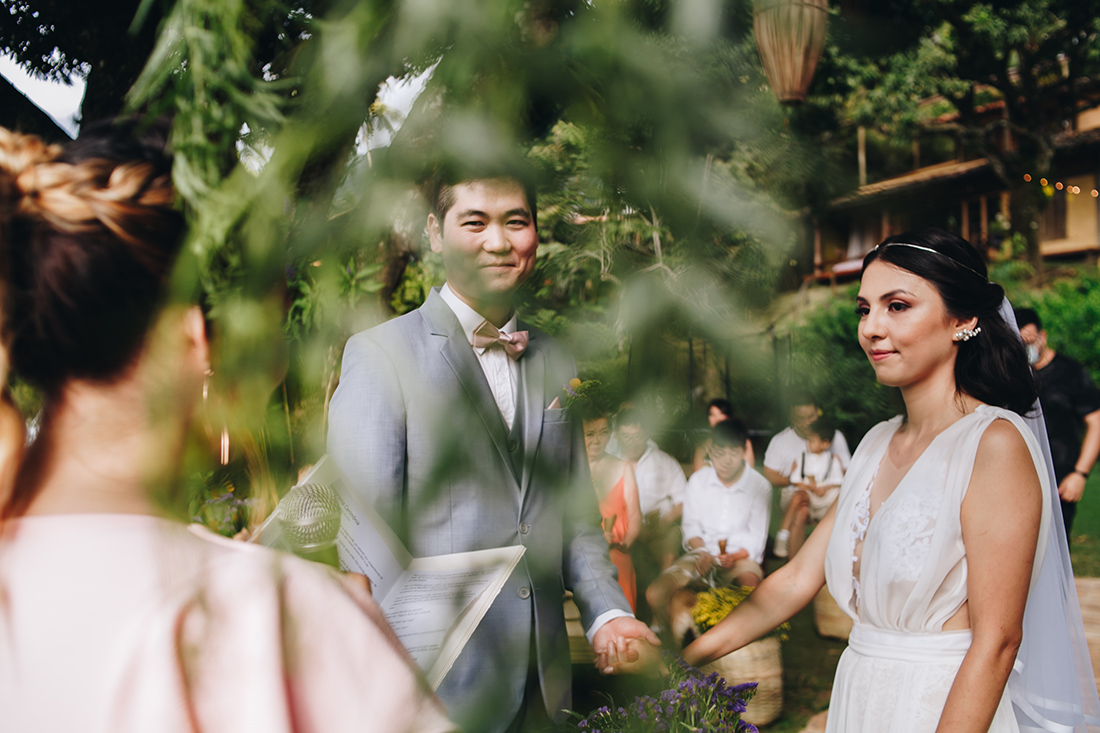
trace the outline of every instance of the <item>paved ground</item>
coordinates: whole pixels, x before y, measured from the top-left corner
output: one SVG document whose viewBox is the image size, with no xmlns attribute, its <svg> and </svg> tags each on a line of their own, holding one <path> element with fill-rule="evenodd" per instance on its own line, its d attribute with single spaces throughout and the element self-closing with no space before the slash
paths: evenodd
<svg viewBox="0 0 1100 733">
<path fill-rule="evenodd" d="M 1076 584 L 1094 673 L 1100 685 L 1100 578 L 1076 578 Z M 824 733 L 827 716 L 827 711 L 814 716 L 802 733 Z"/>
</svg>

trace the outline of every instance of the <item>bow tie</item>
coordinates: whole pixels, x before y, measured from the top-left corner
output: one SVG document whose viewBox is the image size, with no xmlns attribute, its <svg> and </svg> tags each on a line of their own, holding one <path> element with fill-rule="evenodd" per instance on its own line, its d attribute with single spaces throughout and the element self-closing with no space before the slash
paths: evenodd
<svg viewBox="0 0 1100 733">
<path fill-rule="evenodd" d="M 518 360 L 527 348 L 529 335 L 527 331 L 519 331 L 509 334 L 502 332 L 486 320 L 481 323 L 474 331 L 471 341 L 473 348 L 487 348 L 495 346 L 501 346 L 511 359 Z"/>
</svg>

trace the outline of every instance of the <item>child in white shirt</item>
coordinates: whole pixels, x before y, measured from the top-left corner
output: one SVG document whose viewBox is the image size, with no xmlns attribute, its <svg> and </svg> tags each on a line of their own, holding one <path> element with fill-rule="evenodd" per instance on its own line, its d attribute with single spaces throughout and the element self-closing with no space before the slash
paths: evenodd
<svg viewBox="0 0 1100 733">
<path fill-rule="evenodd" d="M 780 504 L 785 514 L 776 538 L 774 553 L 779 558 L 795 555 L 803 544 L 807 524 L 819 522 L 837 499 L 844 473 L 839 457 L 830 450 L 832 437 L 836 433 L 833 421 L 825 416 L 821 416 L 807 428 L 807 448 L 791 467 L 790 485 L 782 489 Z"/>
</svg>

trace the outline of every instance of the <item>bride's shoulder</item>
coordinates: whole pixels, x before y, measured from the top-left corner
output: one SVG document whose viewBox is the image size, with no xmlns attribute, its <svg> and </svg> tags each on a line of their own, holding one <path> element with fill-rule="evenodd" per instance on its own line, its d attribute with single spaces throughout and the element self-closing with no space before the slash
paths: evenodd
<svg viewBox="0 0 1100 733">
<path fill-rule="evenodd" d="M 885 435 L 892 435 L 904 421 L 904 416 L 900 414 L 878 423 L 868 431 L 860 442 L 860 445 L 869 444 Z"/>
<path fill-rule="evenodd" d="M 878 423 L 867 432 L 860 441 L 852 458 L 852 463 L 857 463 L 866 457 L 868 453 L 876 450 L 884 440 L 888 440 L 903 422 L 904 416 L 898 415 Z"/>
</svg>

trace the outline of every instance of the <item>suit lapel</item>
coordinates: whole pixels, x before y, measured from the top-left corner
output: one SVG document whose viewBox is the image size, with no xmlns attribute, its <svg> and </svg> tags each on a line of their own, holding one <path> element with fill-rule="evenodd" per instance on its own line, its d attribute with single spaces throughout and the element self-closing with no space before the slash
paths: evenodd
<svg viewBox="0 0 1100 733">
<path fill-rule="evenodd" d="M 437 289 L 433 289 L 421 309 L 432 334 L 440 339 L 440 354 L 453 371 L 492 440 L 501 458 L 515 478 L 507 446 L 508 440 L 505 424 L 482 369 L 456 317 L 439 295 Z"/>
<path fill-rule="evenodd" d="M 538 332 L 530 330 L 530 338 L 527 350 L 519 361 L 520 369 L 520 388 L 523 392 L 524 405 L 523 414 L 523 436 L 525 452 L 521 482 L 521 495 L 525 495 L 530 483 L 534 458 L 542 432 L 544 404 L 545 354 L 539 342 Z M 526 327 L 521 324 L 521 329 Z"/>
</svg>

